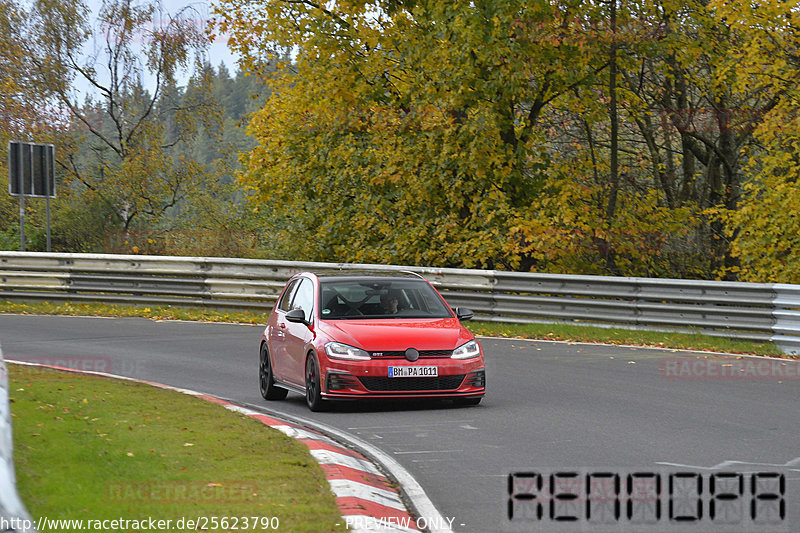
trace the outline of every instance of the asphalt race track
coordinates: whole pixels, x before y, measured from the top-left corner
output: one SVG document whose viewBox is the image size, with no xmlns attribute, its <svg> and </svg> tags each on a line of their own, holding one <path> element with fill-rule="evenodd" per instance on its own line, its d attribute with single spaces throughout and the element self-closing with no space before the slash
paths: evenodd
<svg viewBox="0 0 800 533">
<path fill-rule="evenodd" d="M 187 388 L 320 421 L 368 441 L 396 459 L 415 476 L 444 517 L 452 517 L 455 532 L 534 531 L 800 531 L 800 370 L 797 362 L 766 362 L 749 358 L 737 359 L 650 349 L 526 341 L 482 339 L 487 361 L 487 396 L 478 407 L 457 407 L 441 402 L 346 403 L 328 413 L 310 413 L 300 395 L 292 394 L 283 402 L 265 402 L 258 393 L 257 352 L 261 327 L 185 322 L 157 322 L 144 319 L 115 319 L 2 315 L 0 319 L 0 340 L 6 359 L 83 367 Z M 515 520 L 508 520 L 509 474 L 543 474 L 545 486 L 551 473 L 618 474 L 623 483 L 629 474 L 659 473 L 665 483 L 655 500 L 662 505 L 658 524 L 633 527 L 624 515 L 605 519 L 604 528 L 588 525 L 582 504 L 578 511 L 544 505 L 542 518 L 535 517 L 535 509 L 520 502 Z M 743 473 L 743 520 L 709 519 L 709 492 L 714 465 L 728 467 L 727 472 Z M 685 517 L 695 512 L 673 509 L 666 493 L 671 474 L 694 471 L 703 485 L 704 524 L 700 528 L 690 522 L 667 522 L 669 512 Z M 786 519 L 769 517 L 771 487 L 751 490 L 752 473 L 784 474 Z M 529 494 L 539 489 L 524 486 L 525 477 L 516 477 L 515 494 Z M 555 520 L 572 512 L 580 515 L 575 523 Z M 747 513 L 763 504 L 762 514 L 754 521 Z"/>
</svg>

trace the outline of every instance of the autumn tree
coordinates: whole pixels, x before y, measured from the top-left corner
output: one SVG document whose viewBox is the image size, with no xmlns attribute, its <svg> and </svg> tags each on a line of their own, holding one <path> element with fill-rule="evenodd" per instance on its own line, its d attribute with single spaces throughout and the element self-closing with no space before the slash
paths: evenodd
<svg viewBox="0 0 800 533">
<path fill-rule="evenodd" d="M 615 14 L 616 29 L 600 27 L 592 46 L 616 58 L 616 84 L 608 68 L 608 80 L 576 92 L 572 101 L 561 100 L 548 117 L 548 148 L 567 171 L 551 194 L 534 202 L 531 211 L 515 229 L 523 232 L 532 249 L 548 260 L 551 270 L 616 274 L 681 277 L 712 277 L 726 271 L 730 277 L 736 260 L 731 254 L 724 226 L 718 218 L 709 215 L 711 209 L 737 210 L 742 184 L 748 179 L 740 152 L 756 143 L 752 134 L 764 110 L 774 104 L 774 94 L 752 85 L 752 77 L 733 66 L 732 54 L 742 37 L 741 31 L 718 17 L 706 2 L 645 1 L 620 3 Z M 616 88 L 616 132 L 612 115 L 612 86 Z M 612 169 L 617 151 L 618 171 Z"/>
<path fill-rule="evenodd" d="M 112 210 L 123 230 L 129 230 L 135 220 L 142 218 L 157 221 L 198 185 L 212 178 L 210 169 L 190 157 L 176 154 L 175 147 L 184 146 L 198 131 L 215 120 L 213 103 L 207 96 L 207 80 L 200 74 L 192 79 L 197 92 L 193 99 L 168 99 L 165 94 L 176 89 L 179 78 L 189 74 L 200 61 L 208 40 L 189 7 L 171 15 L 157 2 L 139 3 L 128 0 L 103 0 L 95 25 L 90 24 L 86 7 L 80 3 L 37 0 L 32 7 L 27 55 L 32 60 L 35 72 L 53 92 L 71 124 L 71 138 L 56 160 L 69 182 L 80 186 L 88 197 L 101 201 Z M 92 48 L 88 56 L 83 52 L 87 43 Z"/>
<path fill-rule="evenodd" d="M 220 30 L 233 32 L 233 44 L 251 66 L 275 59 L 277 51 L 296 46 L 293 64 L 286 63 L 272 81 L 275 91 L 264 109 L 255 115 L 251 130 L 260 144 L 251 154 L 242 182 L 251 189 L 255 209 L 266 211 L 291 247 L 284 254 L 320 259 L 647 275 L 672 273 L 674 262 L 664 258 L 665 242 L 694 226 L 692 209 L 677 201 L 661 174 L 657 183 L 639 167 L 664 168 L 644 152 L 636 120 L 658 122 L 657 110 L 649 107 L 637 115 L 630 85 L 640 66 L 637 62 L 655 44 L 664 55 L 658 21 L 641 13 L 650 4 L 618 5 L 606 1 L 586 2 L 341 3 L 228 1 L 218 11 Z M 664 143 L 655 133 L 651 145 L 655 151 Z M 615 166 L 612 153 L 621 154 Z M 612 106 L 612 92 L 620 95 Z"/>
<path fill-rule="evenodd" d="M 583 45 L 593 49 L 593 56 L 608 63 L 592 80 L 555 100 L 542 117 L 541 126 L 544 137 L 542 148 L 548 155 L 548 185 L 527 207 L 517 210 L 517 217 L 511 229 L 515 244 L 534 256 L 537 270 L 561 272 L 648 276 L 685 275 L 687 270 L 682 263 L 686 253 L 674 249 L 696 222 L 691 209 L 673 202 L 659 179 L 664 165 L 653 159 L 637 127 L 637 121 L 659 124 L 659 110 L 637 101 L 630 87 L 632 76 L 649 71 L 641 60 L 663 49 L 659 24 L 644 13 L 647 2 L 616 2 L 601 1 L 583 24 L 591 29 Z M 662 143 L 655 132 L 650 143 L 656 150 Z"/>
<path fill-rule="evenodd" d="M 732 269 L 745 281 L 800 283 L 800 155 L 800 89 L 797 82 L 800 77 L 800 27 L 798 23 L 798 1 L 767 0 L 756 5 L 742 5 L 721 0 L 715 0 L 710 3 L 719 18 L 743 34 L 731 55 L 728 67 L 747 75 L 739 79 L 736 90 L 770 95 L 770 104 L 754 110 L 758 113 L 759 121 L 754 131 L 758 144 L 749 147 L 745 154 L 745 165 L 752 177 L 744 184 L 740 204 L 720 212 L 722 221 L 726 224 L 727 235 L 732 241 L 732 253 L 741 263 Z"/>
<path fill-rule="evenodd" d="M 278 73 L 269 79 L 274 93 L 250 124 L 258 145 L 248 154 L 241 182 L 248 189 L 252 207 L 277 237 L 273 253 L 287 257 L 648 276 L 735 278 L 747 253 L 760 253 L 741 215 L 766 212 L 756 200 L 791 191 L 775 182 L 775 176 L 792 175 L 792 130 L 775 126 L 794 123 L 793 77 L 780 78 L 779 71 L 795 63 L 794 3 L 778 2 L 738 12 L 735 3 L 667 0 L 547 2 L 343 2 L 219 0 L 216 28 L 232 35 L 231 45 L 244 57 L 244 66 L 258 76 L 266 64 L 278 64 Z M 783 257 L 793 241 L 781 233 L 780 238 Z M 773 215 L 775 231 L 788 223 Z M 767 69 L 763 65 L 774 57 L 783 58 Z M 290 49 L 291 61 L 279 60 Z"/>
<path fill-rule="evenodd" d="M 49 88 L 31 70 L 27 55 L 26 13 L 17 1 L 0 0 L 0 177 L 0 248 L 13 250 L 19 246 L 19 210 L 17 200 L 7 194 L 7 151 L 8 141 L 17 140 L 32 142 L 53 142 L 61 126 L 61 118 L 55 108 L 53 95 Z M 45 234 L 37 202 L 28 202 L 26 206 L 26 235 L 35 242 L 40 234 Z"/>
<path fill-rule="evenodd" d="M 253 2 L 229 1 L 217 8 L 219 30 L 232 33 L 232 42 L 250 67 L 273 61 L 282 50 L 294 49 L 293 63 L 284 63 L 272 79 L 273 97 L 255 116 L 250 129 L 260 144 L 251 154 L 242 181 L 252 190 L 255 209 L 270 211 L 278 228 L 301 256 L 318 259 L 497 267 L 529 269 L 532 264 L 530 254 L 510 247 L 509 227 L 518 209 L 528 206 L 544 187 L 547 156 L 541 149 L 539 122 L 543 112 L 554 100 L 591 80 L 606 64 L 584 45 L 590 28 L 583 23 L 593 5 L 587 2 L 552 3 L 506 2 L 330 3 L 265 1 Z"/>
<path fill-rule="evenodd" d="M 22 54 L 22 38 L 18 30 L 21 25 L 22 16 L 16 3 L 8 0 L 0 0 L 0 114 L 0 151 L 0 175 L 8 176 L 6 147 L 9 140 L 14 139 L 20 129 L 19 118 L 23 114 L 24 102 L 22 95 L 27 88 L 25 82 L 26 78 L 22 64 L 18 59 Z M 0 190 L 0 220 L 5 222 L 0 229 L 0 239 L 5 248 L 11 247 L 17 239 L 18 229 L 10 223 L 16 218 L 14 212 L 15 202 Z M 2 184 L 7 185 L 4 178 Z"/>
</svg>

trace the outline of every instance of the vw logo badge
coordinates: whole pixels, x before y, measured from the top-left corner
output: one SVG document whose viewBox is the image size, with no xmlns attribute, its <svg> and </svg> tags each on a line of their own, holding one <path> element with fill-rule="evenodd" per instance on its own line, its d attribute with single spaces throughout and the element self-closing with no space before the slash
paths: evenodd
<svg viewBox="0 0 800 533">
<path fill-rule="evenodd" d="M 412 362 L 418 360 L 420 354 L 417 350 L 413 348 L 410 348 L 405 351 L 405 355 L 406 359 Z"/>
</svg>

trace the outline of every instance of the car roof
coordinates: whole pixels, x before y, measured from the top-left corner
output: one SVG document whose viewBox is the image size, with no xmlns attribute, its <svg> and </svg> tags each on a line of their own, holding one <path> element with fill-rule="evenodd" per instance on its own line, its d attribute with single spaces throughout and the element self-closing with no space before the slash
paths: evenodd
<svg viewBox="0 0 800 533">
<path fill-rule="evenodd" d="M 403 279 L 425 281 L 423 277 L 415 273 L 408 271 L 381 271 L 359 270 L 349 270 L 338 273 L 331 273 L 317 274 L 318 279 L 322 282 L 329 281 L 348 281 L 371 280 L 377 281 L 382 280 L 388 281 L 391 280 Z"/>
</svg>

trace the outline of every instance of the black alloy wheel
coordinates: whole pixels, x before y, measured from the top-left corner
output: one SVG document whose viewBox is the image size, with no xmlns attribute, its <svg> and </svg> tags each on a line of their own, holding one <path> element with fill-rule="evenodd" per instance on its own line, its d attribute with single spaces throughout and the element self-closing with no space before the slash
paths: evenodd
<svg viewBox="0 0 800 533">
<path fill-rule="evenodd" d="M 287 396 L 288 390 L 276 386 L 273 378 L 270 359 L 266 344 L 262 344 L 260 349 L 259 378 L 260 392 L 263 398 L 267 400 L 282 400 Z"/>
<path fill-rule="evenodd" d="M 325 410 L 326 403 L 321 396 L 321 390 L 319 368 L 315 358 L 313 354 L 309 354 L 306 361 L 305 381 L 306 389 L 306 403 L 311 411 L 317 412 Z"/>
</svg>

